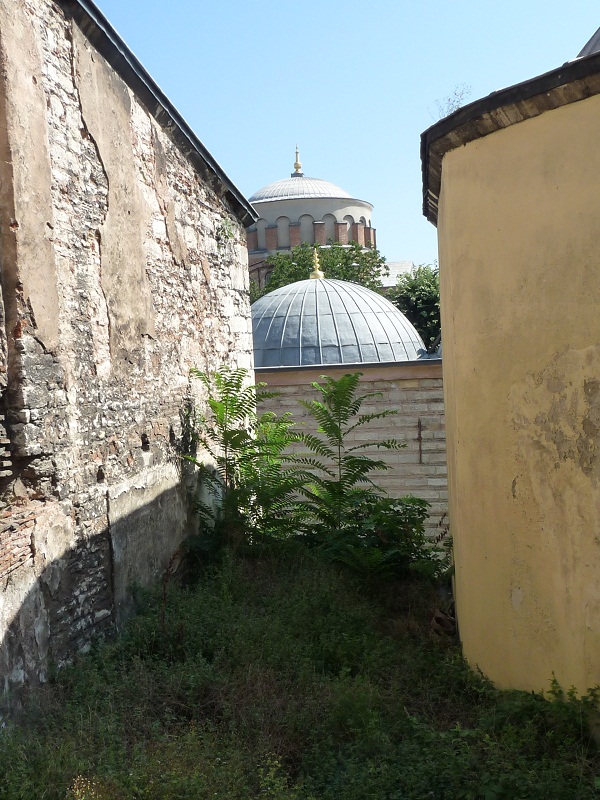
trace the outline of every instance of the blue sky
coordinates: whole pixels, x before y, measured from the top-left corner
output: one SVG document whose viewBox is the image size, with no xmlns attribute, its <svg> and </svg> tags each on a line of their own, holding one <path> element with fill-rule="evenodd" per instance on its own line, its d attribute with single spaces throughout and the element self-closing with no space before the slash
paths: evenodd
<svg viewBox="0 0 600 800">
<path fill-rule="evenodd" d="M 293 171 L 294 149 L 298 142 L 304 174 L 328 180 L 374 205 L 372 221 L 377 230 L 379 248 L 389 261 L 408 260 L 428 264 L 437 258 L 436 229 L 421 215 L 420 134 L 440 117 L 438 106 L 459 87 L 468 86 L 468 102 L 557 67 L 575 56 L 600 25 L 600 9 L 596 1 L 583 0 L 568 7 L 553 0 L 454 1 L 384 0 L 332 2 L 308 0 L 298 3 L 266 0 L 218 2 L 179 0 L 96 0 L 96 3 L 236 185 L 246 196 Z"/>
</svg>

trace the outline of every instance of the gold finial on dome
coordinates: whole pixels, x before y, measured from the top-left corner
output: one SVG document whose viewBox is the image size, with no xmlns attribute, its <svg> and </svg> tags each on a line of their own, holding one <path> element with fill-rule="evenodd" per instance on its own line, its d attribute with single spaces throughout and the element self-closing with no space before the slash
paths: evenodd
<svg viewBox="0 0 600 800">
<path fill-rule="evenodd" d="M 322 279 L 325 277 L 323 272 L 321 271 L 318 253 L 316 247 L 313 251 L 313 271 L 310 275 L 310 279 Z"/>
<path fill-rule="evenodd" d="M 303 175 L 302 171 L 301 173 L 302 165 L 299 159 L 299 150 L 297 144 L 296 147 L 296 159 L 294 165 L 295 173 L 292 174 L 294 175 L 298 175 L 302 176 Z"/>
</svg>

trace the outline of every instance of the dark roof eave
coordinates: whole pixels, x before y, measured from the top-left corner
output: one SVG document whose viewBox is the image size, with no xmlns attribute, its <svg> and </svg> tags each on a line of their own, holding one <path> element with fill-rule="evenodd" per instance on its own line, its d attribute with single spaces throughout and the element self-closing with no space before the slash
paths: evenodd
<svg viewBox="0 0 600 800">
<path fill-rule="evenodd" d="M 421 136 L 421 152 L 423 187 L 423 213 L 433 224 L 437 223 L 438 202 L 441 183 L 442 159 L 447 152 L 498 130 L 541 114 L 547 111 L 600 93 L 600 52 L 572 61 L 555 70 L 498 91 L 465 106 L 428 128 Z"/>
<path fill-rule="evenodd" d="M 420 365 L 442 364 L 442 357 L 437 355 L 429 355 L 409 360 L 393 361 L 354 362 L 334 363 L 322 363 L 303 365 L 255 366 L 253 371 L 263 373 L 276 373 L 288 371 L 299 372 L 309 372 L 312 370 L 339 370 L 351 368 L 356 368 L 357 370 L 374 368 L 391 367 L 400 367 Z"/>
<path fill-rule="evenodd" d="M 242 224 L 247 227 L 257 219 L 255 212 L 248 201 L 235 186 L 199 139 L 100 11 L 91 0 L 58 0 L 60 4 L 73 18 L 91 43 L 113 68 L 136 95 L 159 124 L 168 131 L 169 135 L 202 176 L 219 196 L 226 200 Z"/>
</svg>

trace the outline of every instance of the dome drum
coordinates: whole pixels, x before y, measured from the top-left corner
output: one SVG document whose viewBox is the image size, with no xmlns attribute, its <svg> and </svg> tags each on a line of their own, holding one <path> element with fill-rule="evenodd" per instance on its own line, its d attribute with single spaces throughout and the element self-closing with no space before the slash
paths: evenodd
<svg viewBox="0 0 600 800">
<path fill-rule="evenodd" d="M 363 248 L 376 248 L 376 231 L 371 226 L 372 204 L 354 197 L 343 189 L 325 180 L 307 177 L 300 171 L 299 154 L 296 150 L 295 172 L 288 178 L 269 184 L 253 194 L 249 199 L 258 215 L 256 223 L 247 229 L 247 242 L 250 276 L 260 286 L 264 286 L 264 277 L 268 270 L 264 263 L 268 254 L 289 250 L 303 243 L 325 246 L 329 243 L 345 245 L 355 241 Z"/>
</svg>

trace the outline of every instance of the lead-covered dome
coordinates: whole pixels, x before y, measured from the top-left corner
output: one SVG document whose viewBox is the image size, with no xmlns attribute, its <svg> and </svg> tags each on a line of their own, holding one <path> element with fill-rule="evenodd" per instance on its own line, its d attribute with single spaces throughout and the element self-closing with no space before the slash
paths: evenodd
<svg viewBox="0 0 600 800">
<path fill-rule="evenodd" d="M 306 177 L 300 174 L 295 174 L 290 177 L 274 182 L 260 189 L 249 198 L 249 203 L 259 203 L 282 200 L 327 198 L 334 199 L 353 199 L 349 193 L 334 184 L 322 179 Z"/>
<path fill-rule="evenodd" d="M 360 285 L 332 279 L 308 279 L 279 288 L 261 298 L 252 305 L 255 367 L 283 367 L 336 364 L 351 364 L 404 361 L 411 361 L 426 356 L 424 344 L 412 324 L 392 303 L 382 296 Z"/>
</svg>

